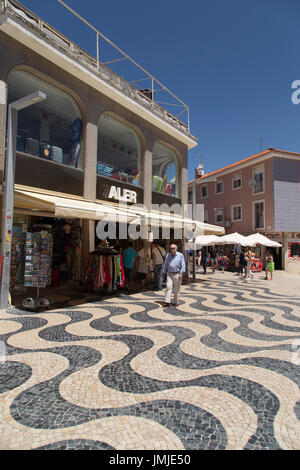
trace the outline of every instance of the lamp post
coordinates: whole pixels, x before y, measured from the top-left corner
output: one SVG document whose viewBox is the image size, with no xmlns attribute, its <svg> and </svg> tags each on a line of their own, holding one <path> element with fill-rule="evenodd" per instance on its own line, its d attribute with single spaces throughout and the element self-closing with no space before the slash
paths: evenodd
<svg viewBox="0 0 300 470">
<path fill-rule="evenodd" d="M 4 201 L 4 219 L 2 225 L 2 241 L 1 248 L 2 270 L 0 290 L 0 308 L 7 308 L 9 304 L 10 272 L 11 254 L 12 231 L 13 221 L 14 189 L 16 152 L 16 140 L 18 116 L 18 111 L 45 99 L 47 95 L 40 91 L 37 91 L 18 100 L 8 105 L 7 147 L 5 166 L 5 178 Z"/>
</svg>

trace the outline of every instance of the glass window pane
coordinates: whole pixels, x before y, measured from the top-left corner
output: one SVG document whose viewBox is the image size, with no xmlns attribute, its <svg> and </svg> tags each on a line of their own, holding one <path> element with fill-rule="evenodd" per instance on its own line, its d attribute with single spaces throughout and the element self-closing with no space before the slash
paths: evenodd
<svg viewBox="0 0 300 470">
<path fill-rule="evenodd" d="M 18 116 L 17 147 L 17 151 L 29 154 L 30 155 L 74 167 L 82 168 L 82 160 L 83 156 L 82 145 L 82 117 L 78 106 L 73 98 L 69 95 L 61 90 L 29 73 L 24 71 L 15 71 L 10 76 L 8 82 L 8 102 L 10 103 L 14 101 L 39 90 L 45 93 L 47 97 L 45 100 L 19 111 Z"/>
<path fill-rule="evenodd" d="M 264 203 L 262 202 L 260 203 L 256 203 L 255 206 L 255 228 L 263 228 L 264 226 Z"/>
<path fill-rule="evenodd" d="M 105 114 L 100 117 L 98 128 L 98 143 L 97 174 L 136 185 L 140 185 L 141 179 L 141 145 L 137 133 L 130 127 L 107 114 Z"/>
<path fill-rule="evenodd" d="M 153 147 L 153 153 L 152 157 L 153 161 L 152 174 L 152 187 L 153 191 L 157 191 L 169 195 L 178 196 L 178 160 L 175 152 L 166 146 L 160 143 L 155 143 Z"/>
</svg>

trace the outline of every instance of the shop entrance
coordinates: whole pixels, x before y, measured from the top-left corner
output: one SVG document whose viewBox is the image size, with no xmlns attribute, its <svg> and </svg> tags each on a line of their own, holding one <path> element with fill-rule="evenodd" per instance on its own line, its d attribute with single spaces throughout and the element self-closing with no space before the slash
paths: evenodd
<svg viewBox="0 0 300 470">
<path fill-rule="evenodd" d="M 82 225 L 80 219 L 63 219 L 15 214 L 13 225 L 10 289 L 12 305 L 19 308 L 37 309 L 47 307 L 56 308 L 79 304 L 98 299 L 97 294 L 84 292 L 80 287 L 83 267 L 82 250 Z"/>
</svg>

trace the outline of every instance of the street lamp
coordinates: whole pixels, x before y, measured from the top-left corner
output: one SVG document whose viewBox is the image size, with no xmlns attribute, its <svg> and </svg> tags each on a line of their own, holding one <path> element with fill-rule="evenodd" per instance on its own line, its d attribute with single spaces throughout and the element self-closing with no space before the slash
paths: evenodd
<svg viewBox="0 0 300 470">
<path fill-rule="evenodd" d="M 18 111 L 36 103 L 46 99 L 46 94 L 40 91 L 37 91 L 18 100 L 8 105 L 7 149 L 5 167 L 4 211 L 4 219 L 2 223 L 2 239 L 1 250 L 2 270 L 0 290 L 0 308 L 7 308 L 9 304 L 10 272 L 11 254 L 12 231 L 13 219 L 14 191 L 15 172 L 16 152 L 16 142 L 18 115 Z"/>
</svg>

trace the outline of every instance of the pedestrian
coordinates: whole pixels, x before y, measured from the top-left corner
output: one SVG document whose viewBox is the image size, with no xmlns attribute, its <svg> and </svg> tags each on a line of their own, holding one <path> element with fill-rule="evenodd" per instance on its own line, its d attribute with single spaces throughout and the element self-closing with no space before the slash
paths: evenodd
<svg viewBox="0 0 300 470">
<path fill-rule="evenodd" d="M 197 253 L 196 260 L 196 265 L 199 270 L 201 266 L 201 251 L 200 249 Z"/>
<path fill-rule="evenodd" d="M 246 260 L 245 259 L 245 251 L 246 250 L 242 249 L 239 255 L 239 260 L 238 275 L 243 275 L 245 268 L 245 267 L 247 264 Z"/>
<path fill-rule="evenodd" d="M 164 247 L 162 246 L 157 242 L 153 242 L 152 255 L 153 266 L 154 272 L 154 286 L 155 290 L 161 291 L 162 289 L 162 273 L 164 261 L 166 256 L 166 252 Z"/>
<path fill-rule="evenodd" d="M 150 252 L 150 248 L 148 248 L 144 247 L 143 242 L 141 239 L 139 249 L 137 256 L 137 271 L 143 288 L 145 287 L 146 281 L 149 277 L 150 269 L 150 263 L 151 259 Z"/>
<path fill-rule="evenodd" d="M 137 255 L 137 252 L 134 250 L 132 241 L 129 241 L 128 246 L 123 252 L 122 255 L 124 271 L 126 282 L 127 288 L 128 290 L 132 290 L 133 288 L 134 272 L 134 266 Z"/>
<path fill-rule="evenodd" d="M 208 255 L 206 250 L 207 249 L 203 247 L 201 251 L 201 262 L 204 270 L 204 274 L 206 274 L 206 272 L 208 261 Z"/>
<path fill-rule="evenodd" d="M 218 265 L 217 254 L 218 256 L 217 250 L 214 245 L 213 244 L 210 250 L 210 257 L 212 270 L 215 275 L 215 270 Z"/>
<path fill-rule="evenodd" d="M 252 253 L 250 248 L 248 248 L 245 254 L 245 259 L 247 263 L 246 272 L 246 274 L 245 279 L 248 281 L 250 277 L 252 280 L 253 276 L 253 273 L 251 272 L 251 268 L 254 258 L 254 254 Z"/>
<path fill-rule="evenodd" d="M 166 257 L 163 267 L 163 274 L 166 274 L 166 290 L 164 306 L 170 306 L 171 302 L 172 287 L 174 291 L 174 303 L 177 307 L 179 304 L 178 298 L 180 290 L 182 278 L 182 274 L 184 273 L 186 268 L 183 254 L 177 251 L 177 247 L 174 243 L 170 247 L 170 253 Z"/>
<path fill-rule="evenodd" d="M 268 272 L 270 272 L 270 280 L 273 280 L 274 262 L 273 256 L 272 255 L 270 251 L 267 251 L 266 256 L 266 274 L 265 279 L 268 280 Z"/>
<path fill-rule="evenodd" d="M 219 261 L 218 259 L 219 263 L 220 267 L 221 267 L 222 273 L 224 273 L 226 265 L 226 258 L 222 251 L 219 257 Z"/>
</svg>

